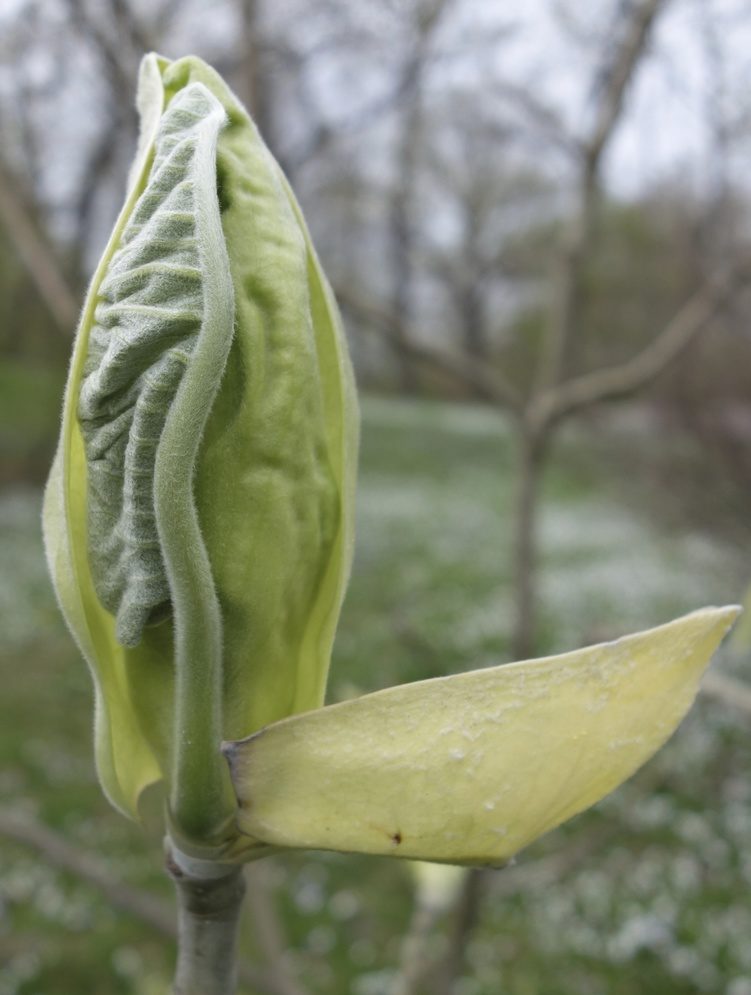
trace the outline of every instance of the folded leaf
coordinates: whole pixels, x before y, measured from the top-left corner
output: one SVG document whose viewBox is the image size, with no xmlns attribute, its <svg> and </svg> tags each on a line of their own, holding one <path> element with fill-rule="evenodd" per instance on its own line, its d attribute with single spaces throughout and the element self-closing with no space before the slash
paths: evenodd
<svg viewBox="0 0 751 995">
<path fill-rule="evenodd" d="M 396 687 L 280 721 L 246 739 L 224 745 L 240 807 L 238 818 L 241 831 L 260 841 L 279 846 L 372 853 L 464 864 L 500 864 L 539 836 L 598 801 L 636 771 L 671 735 L 694 700 L 702 673 L 738 613 L 738 608 L 704 609 L 658 628 L 570 653 Z"/>
<path fill-rule="evenodd" d="M 99 289 L 78 404 L 78 417 L 88 457 L 88 539 L 92 574 L 101 604 L 117 618 L 117 639 L 122 645 L 137 646 L 146 624 L 171 613 L 171 592 L 157 528 L 154 489 L 157 454 L 165 423 L 209 315 L 212 304 L 219 298 L 218 346 L 207 336 L 208 347 L 219 353 L 209 390 L 215 394 L 232 337 L 233 297 L 225 246 L 206 237 L 197 203 L 206 187 L 215 200 L 215 167 L 213 151 L 226 116 L 220 102 L 200 83 L 193 83 L 178 93 L 163 116 L 157 136 L 150 182 L 129 219 Z M 209 413 L 207 404 L 192 414 L 200 432 Z"/>
</svg>

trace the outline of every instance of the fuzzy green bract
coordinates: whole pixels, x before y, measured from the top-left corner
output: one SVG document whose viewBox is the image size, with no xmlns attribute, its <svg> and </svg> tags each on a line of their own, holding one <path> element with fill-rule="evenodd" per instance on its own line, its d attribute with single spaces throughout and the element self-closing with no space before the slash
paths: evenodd
<svg viewBox="0 0 751 995">
<path fill-rule="evenodd" d="M 96 758 L 101 783 L 113 804 L 133 815 L 146 785 L 165 780 L 178 836 L 209 846 L 230 840 L 235 802 L 218 748 L 222 739 L 237 739 L 270 722 L 322 704 L 331 647 L 350 566 L 358 417 L 351 369 L 336 307 L 290 187 L 241 105 L 216 73 L 194 56 L 173 63 L 151 54 L 143 61 L 138 101 L 143 127 L 127 199 L 91 284 L 79 326 L 65 399 L 62 432 L 45 499 L 45 537 L 50 568 L 64 615 L 93 673 L 96 690 Z"/>
</svg>

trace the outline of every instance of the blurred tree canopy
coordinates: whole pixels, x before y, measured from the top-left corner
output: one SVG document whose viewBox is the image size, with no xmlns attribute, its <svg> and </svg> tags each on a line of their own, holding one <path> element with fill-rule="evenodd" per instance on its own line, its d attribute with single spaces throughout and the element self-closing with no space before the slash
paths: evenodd
<svg viewBox="0 0 751 995">
<path fill-rule="evenodd" d="M 497 372 L 526 395 L 549 376 L 584 374 L 627 361 L 646 347 L 697 292 L 721 272 L 746 273 L 749 236 L 749 188 L 743 165 L 751 139 L 751 99 L 746 85 L 751 16 L 741 0 L 610 0 L 585 13 L 573 0 L 536 0 L 518 12 L 477 0 L 388 0 L 377 5 L 354 5 L 342 0 L 154 0 L 15 0 L 0 11 L 0 359 L 7 380 L 20 366 L 61 370 L 84 286 L 117 211 L 138 131 L 133 99 L 140 56 L 153 48 L 171 57 L 194 51 L 215 64 L 244 98 L 300 196 L 327 271 L 343 305 L 361 385 L 382 389 L 487 398 L 487 373 Z M 747 295 L 736 279 L 696 339 L 681 360 L 683 393 L 749 398 Z M 650 390 L 667 404 L 676 400 L 668 370 Z"/>
</svg>

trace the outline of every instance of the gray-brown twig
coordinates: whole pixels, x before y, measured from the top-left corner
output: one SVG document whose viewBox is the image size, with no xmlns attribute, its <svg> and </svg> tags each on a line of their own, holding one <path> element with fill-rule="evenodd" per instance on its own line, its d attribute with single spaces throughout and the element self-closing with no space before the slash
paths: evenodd
<svg viewBox="0 0 751 995">
<path fill-rule="evenodd" d="M 130 886 L 118 879 L 100 859 L 69 842 L 62 835 L 29 816 L 18 814 L 7 804 L 0 809 L 0 835 L 36 852 L 49 864 L 81 880 L 95 888 L 111 906 L 133 916 L 173 940 L 177 938 L 177 927 L 174 914 L 168 903 L 148 893 Z M 275 972 L 255 969 L 240 959 L 238 966 L 238 978 L 244 984 L 268 995 L 291 995 L 290 986 L 282 983 Z M 297 995 L 305 995 L 300 989 Z"/>
</svg>

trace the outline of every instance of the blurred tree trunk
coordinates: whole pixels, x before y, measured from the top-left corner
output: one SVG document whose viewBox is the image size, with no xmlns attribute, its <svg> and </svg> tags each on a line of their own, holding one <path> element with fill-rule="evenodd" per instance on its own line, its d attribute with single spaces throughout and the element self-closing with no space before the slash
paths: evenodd
<svg viewBox="0 0 751 995">
<path fill-rule="evenodd" d="M 480 223 L 482 207 L 476 203 L 470 193 L 465 204 L 463 242 L 466 247 L 459 299 L 459 308 L 461 331 L 464 351 L 475 359 L 481 361 L 488 360 L 488 349 L 484 302 L 481 290 L 481 260 L 478 256 L 478 243 L 481 231 Z"/>
<path fill-rule="evenodd" d="M 562 241 L 555 267 L 550 311 L 545 345 L 533 390 L 527 405 L 527 412 L 538 413 L 545 399 L 554 399 L 559 386 L 570 373 L 581 302 L 580 297 L 583 267 L 593 248 L 593 227 L 599 193 L 599 176 L 603 158 L 620 120 L 627 90 L 645 53 L 657 16 L 668 0 L 644 0 L 621 9 L 620 42 L 616 44 L 602 78 L 592 129 L 580 148 L 575 207 Z M 518 447 L 519 455 L 518 474 L 521 481 L 516 527 L 516 610 L 512 645 L 518 658 L 525 658 L 534 652 L 537 594 L 536 507 L 524 508 L 525 499 L 535 506 L 539 499 L 539 459 L 550 443 L 563 416 L 560 412 L 556 417 L 525 417 L 519 421 L 522 435 Z"/>
<path fill-rule="evenodd" d="M 553 277 L 553 290 L 546 347 L 537 379 L 541 388 L 554 386 L 570 372 L 571 351 L 579 312 L 582 267 L 592 247 L 593 227 L 598 202 L 600 172 L 603 158 L 621 118 L 626 94 L 642 58 L 647 50 L 650 37 L 659 12 L 667 5 L 667 0 L 644 0 L 624 5 L 620 14 L 621 36 L 601 77 L 597 103 L 592 130 L 580 147 L 578 175 L 575 186 L 575 207 L 568 226 L 564 234 Z"/>
<path fill-rule="evenodd" d="M 489 880 L 488 870 L 471 868 L 466 871 L 465 878 L 454 909 L 447 939 L 447 948 L 445 954 L 438 962 L 435 971 L 431 973 L 431 992 L 435 995 L 455 995 L 457 988 L 457 980 L 462 976 L 467 964 L 469 943 L 477 923 Z"/>
<path fill-rule="evenodd" d="M 390 309 L 397 318 L 399 327 L 406 328 L 414 323 L 414 274 L 413 270 L 414 232 L 413 210 L 415 190 L 416 156 L 421 124 L 421 103 L 419 89 L 420 63 L 411 67 L 413 77 L 411 85 L 412 89 L 405 108 L 397 152 L 397 171 L 390 208 L 390 231 L 389 235 L 392 276 Z M 404 349 L 397 349 L 400 387 L 406 392 L 413 392 L 417 384 L 416 370 Z"/>
<path fill-rule="evenodd" d="M 20 260 L 34 283 L 56 326 L 63 336 L 72 336 L 78 319 L 79 305 L 77 295 L 70 286 L 60 264 L 58 255 L 49 238 L 35 218 L 35 213 L 28 203 L 12 173 L 0 162 L 0 221 Z"/>
<path fill-rule="evenodd" d="M 394 328 L 404 330 L 414 325 L 415 299 L 416 200 L 418 192 L 418 170 L 419 154 L 423 138 L 423 86 L 425 74 L 429 63 L 432 38 L 447 5 L 447 0 L 428 0 L 418 4 L 416 16 L 416 37 L 404 70 L 402 84 L 402 114 L 397 142 L 396 159 L 396 173 L 390 207 L 389 237 L 391 265 L 391 280 L 390 309 L 395 319 Z M 399 367 L 400 386 L 406 392 L 413 392 L 417 385 L 416 367 L 409 358 L 406 348 L 397 348 L 396 356 Z"/>
<path fill-rule="evenodd" d="M 524 660 L 534 656 L 535 640 L 537 584 L 535 553 L 535 542 L 540 501 L 541 479 L 544 462 L 544 436 L 537 437 L 530 429 L 521 428 L 517 433 L 516 445 L 517 449 L 516 501 L 514 515 L 515 526 L 513 568 L 515 606 L 514 611 L 514 628 L 511 644 L 512 660 Z"/>
<path fill-rule="evenodd" d="M 242 78 L 242 97 L 245 104 L 269 147 L 274 151 L 276 145 L 268 81 L 264 70 L 262 56 L 261 15 L 262 11 L 261 0 L 239 0 L 242 26 L 241 43 Z"/>
</svg>

